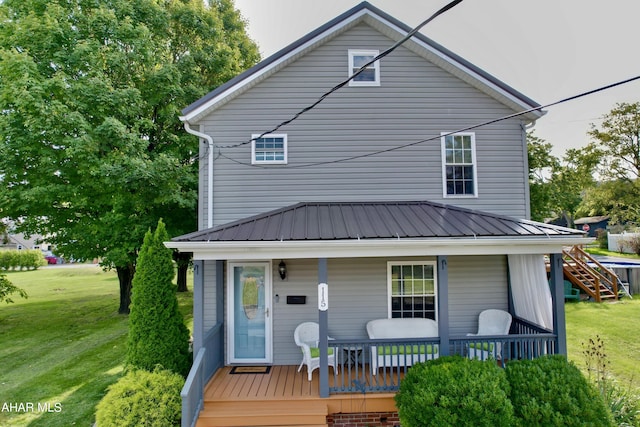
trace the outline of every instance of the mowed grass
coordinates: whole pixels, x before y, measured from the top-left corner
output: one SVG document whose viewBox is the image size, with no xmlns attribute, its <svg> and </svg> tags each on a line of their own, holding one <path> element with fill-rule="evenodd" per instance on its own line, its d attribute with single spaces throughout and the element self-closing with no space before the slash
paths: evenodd
<svg viewBox="0 0 640 427">
<path fill-rule="evenodd" d="M 640 342 L 638 338 L 640 331 L 640 295 L 636 295 L 634 300 L 624 298 L 617 302 L 600 303 L 578 302 L 565 304 L 567 335 L 568 357 L 586 373 L 586 360 L 584 352 L 587 347 L 582 344 L 588 344 L 589 340 L 599 337 L 604 344 L 604 348 L 608 365 L 606 370 L 624 387 L 640 390 Z"/>
<path fill-rule="evenodd" d="M 10 272 L 6 275 L 16 285 L 27 291 L 29 299 L 14 298 L 15 304 L 1 304 L 0 310 L 0 426 L 91 426 L 94 421 L 95 407 L 110 384 L 114 383 L 122 374 L 125 355 L 128 317 L 117 313 L 119 302 L 119 287 L 116 272 L 105 272 L 97 266 L 46 267 L 37 271 Z M 191 323 L 191 294 L 178 296 L 187 322 Z M 16 410 L 6 411 L 6 405 L 24 405 Z"/>
</svg>

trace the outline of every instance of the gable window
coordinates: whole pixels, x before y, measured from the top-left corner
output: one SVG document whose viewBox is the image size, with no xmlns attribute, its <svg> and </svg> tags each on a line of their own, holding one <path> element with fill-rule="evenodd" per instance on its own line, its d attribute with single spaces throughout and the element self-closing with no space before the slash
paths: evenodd
<svg viewBox="0 0 640 427">
<path fill-rule="evenodd" d="M 268 134 L 258 138 L 261 135 L 252 135 L 252 164 L 287 164 L 287 134 Z"/>
<path fill-rule="evenodd" d="M 436 263 L 431 261 L 419 262 L 394 262 L 388 262 L 389 318 L 429 318 L 437 321 L 436 300 Z"/>
<path fill-rule="evenodd" d="M 443 195 L 448 196 L 473 197 L 477 195 L 477 184 L 475 158 L 475 133 L 458 133 L 460 134 L 446 135 L 441 138 L 442 149 L 443 175 L 444 188 Z"/>
<path fill-rule="evenodd" d="M 365 68 L 361 73 L 356 76 L 349 82 L 349 86 L 380 86 L 380 61 L 376 61 Z M 354 75 L 359 69 L 372 60 L 380 53 L 376 50 L 348 50 L 349 58 L 348 57 L 349 66 L 349 77 Z"/>
</svg>

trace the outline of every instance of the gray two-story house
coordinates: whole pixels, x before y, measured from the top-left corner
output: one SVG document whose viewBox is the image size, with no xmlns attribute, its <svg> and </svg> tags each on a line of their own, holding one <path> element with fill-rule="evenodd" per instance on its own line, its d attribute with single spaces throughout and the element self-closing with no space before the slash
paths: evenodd
<svg viewBox="0 0 640 427">
<path fill-rule="evenodd" d="M 261 425 L 331 425 L 344 414 L 365 412 L 387 420 L 394 416 L 393 393 L 409 363 L 403 364 L 394 353 L 389 366 L 373 369 L 374 347 L 366 328 L 370 320 L 413 318 L 434 320 L 438 334 L 410 344 L 410 348 L 430 348 L 431 355 L 468 354 L 472 344 L 467 334 L 478 331 L 478 315 L 487 308 L 509 312 L 513 319 L 508 336 L 486 338 L 480 345 L 502 363 L 511 359 L 566 352 L 563 303 L 561 247 L 588 242 L 582 232 L 528 221 L 529 207 L 526 129 L 544 114 L 536 102 L 419 33 L 379 60 L 361 68 L 410 32 L 409 27 L 364 1 L 183 109 L 184 128 L 200 140 L 199 231 L 172 239 L 167 245 L 193 254 L 195 269 L 194 298 L 194 366 L 184 391 L 184 423 L 188 426 L 202 408 L 197 425 L 256 425 L 255 416 Z M 311 356 L 306 355 L 293 337 L 297 327 L 308 321 L 319 327 Z M 330 89 L 356 74 L 347 84 L 323 98 Z M 551 288 L 546 278 L 545 259 L 550 260 Z M 399 328 L 393 338 L 416 337 Z M 412 352 L 394 341 L 393 352 Z M 316 359 L 319 369 L 311 371 L 308 358 Z M 322 98 L 321 102 L 302 114 L 295 115 Z"/>
</svg>

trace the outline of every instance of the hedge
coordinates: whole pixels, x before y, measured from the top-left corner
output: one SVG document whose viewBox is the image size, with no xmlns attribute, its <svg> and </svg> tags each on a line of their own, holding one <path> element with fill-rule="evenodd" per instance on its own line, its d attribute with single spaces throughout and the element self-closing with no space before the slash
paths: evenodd
<svg viewBox="0 0 640 427">
<path fill-rule="evenodd" d="M 26 269 L 29 270 L 36 269 L 47 264 L 43 254 L 40 250 L 0 250 L 0 270 L 22 270 Z"/>
<path fill-rule="evenodd" d="M 402 382 L 395 398 L 402 426 L 407 427 L 436 426 L 513 426 L 513 408 L 508 397 L 509 387 L 504 370 L 493 363 L 471 360 L 458 356 L 446 356 L 429 362 L 417 364 L 410 368 Z"/>
<path fill-rule="evenodd" d="M 562 355 L 540 357 L 533 360 L 522 360 L 512 361 L 507 364 L 506 370 L 507 378 L 511 386 L 510 399 L 514 407 L 518 426 L 581 426 L 585 425 L 594 426 L 609 426 L 613 425 L 610 411 L 606 406 L 600 393 L 587 379 L 574 364 L 570 362 Z"/>
</svg>

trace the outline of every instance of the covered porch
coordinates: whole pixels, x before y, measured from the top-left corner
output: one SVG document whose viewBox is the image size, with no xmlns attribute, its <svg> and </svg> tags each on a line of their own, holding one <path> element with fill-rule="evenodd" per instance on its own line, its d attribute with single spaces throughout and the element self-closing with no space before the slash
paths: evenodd
<svg viewBox="0 0 640 427">
<path fill-rule="evenodd" d="M 194 290 L 194 365 L 183 391 L 183 420 L 194 420 L 204 407 L 204 415 L 212 404 L 207 396 L 228 367 L 238 363 L 231 360 L 229 342 L 235 320 L 227 314 L 235 275 L 229 272 L 245 263 L 264 265 L 265 305 L 259 317 L 264 316 L 273 333 L 271 361 L 262 364 L 272 366 L 272 374 L 300 362 L 301 354 L 293 342 L 293 328 L 302 321 L 318 322 L 319 367 L 308 382 L 306 371 L 286 374 L 284 384 L 292 383 L 303 399 L 345 400 L 369 402 L 395 393 L 405 372 L 414 361 L 406 357 L 393 365 L 371 369 L 372 348 L 438 348 L 440 356 L 456 354 L 468 357 L 470 348 L 501 348 L 500 363 L 547 354 L 566 354 L 566 336 L 564 326 L 564 295 L 561 254 L 563 246 L 588 243 L 582 232 L 427 202 L 396 202 L 392 203 L 320 203 L 296 205 L 230 224 L 176 238 L 167 246 L 193 252 L 195 261 Z M 429 267 L 431 290 L 422 304 L 428 307 L 419 316 L 395 310 L 394 294 L 395 266 L 408 265 Z M 426 338 L 372 340 L 366 338 L 365 323 L 370 319 L 402 317 L 429 317 L 437 322 L 437 335 Z M 510 312 L 514 319 L 508 335 L 469 337 L 479 312 L 487 308 L 497 308 Z M 531 256 L 541 260 L 544 254 L 550 254 L 551 267 L 550 288 L 546 276 L 537 282 L 541 289 L 529 290 L 527 271 L 515 271 L 507 261 L 510 257 Z M 305 295 L 309 302 L 302 306 L 277 305 L 277 296 L 286 293 Z M 548 295 L 546 322 L 538 319 L 539 304 L 533 304 L 538 290 Z M 206 325 L 205 296 L 215 295 L 215 321 L 211 327 Z M 282 259 L 295 277 L 278 279 L 278 266 Z M 244 400 L 252 393 L 236 384 L 236 400 Z M 329 365 L 330 352 L 338 360 L 335 372 Z M 322 403 L 332 415 L 336 409 L 328 403 Z M 533 306 L 533 314 L 521 312 L 529 306 Z M 263 386 L 261 377 L 259 390 L 270 390 L 269 385 Z M 266 398 L 258 393 L 248 400 Z M 367 403 L 365 412 L 373 412 Z"/>
<path fill-rule="evenodd" d="M 277 425 L 320 426 L 331 425 L 332 415 L 339 414 L 345 418 L 350 414 L 367 414 L 372 420 L 385 419 L 392 420 L 397 410 L 394 399 L 395 393 L 410 366 L 381 367 L 372 371 L 368 356 L 373 344 L 381 345 L 381 341 L 363 340 L 334 340 L 330 345 L 339 356 L 338 369 L 315 370 L 309 382 L 305 371 L 299 372 L 297 365 L 279 365 L 267 367 L 266 372 L 234 374 L 232 366 L 221 366 L 206 384 L 202 398 L 202 410 L 198 415 L 196 426 L 239 426 L 260 425 Z M 557 346 L 557 336 L 530 325 L 525 321 L 516 318 L 510 335 L 506 336 L 486 336 L 479 340 L 486 345 L 495 345 L 499 342 L 505 348 L 503 359 L 494 362 L 502 366 L 514 359 L 529 359 L 545 354 L 554 354 Z M 468 355 L 469 344 L 478 344 L 479 339 L 466 337 L 450 338 L 450 354 Z M 413 346 L 427 343 L 424 341 L 402 341 L 394 340 L 386 344 Z M 328 385 L 329 395 L 325 398 L 321 394 L 324 381 Z M 440 340 L 433 340 L 428 343 L 440 343 Z"/>
</svg>

